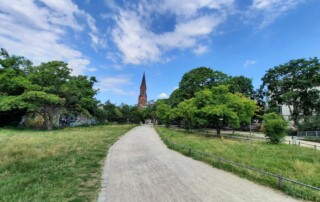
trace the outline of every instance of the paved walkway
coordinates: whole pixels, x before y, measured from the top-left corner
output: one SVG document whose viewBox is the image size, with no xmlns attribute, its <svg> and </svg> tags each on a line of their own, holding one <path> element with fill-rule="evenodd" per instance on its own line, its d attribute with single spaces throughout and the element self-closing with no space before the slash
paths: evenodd
<svg viewBox="0 0 320 202">
<path fill-rule="evenodd" d="M 268 187 L 261 186 L 227 172 L 212 167 L 206 164 L 184 156 L 174 151 L 170 150 L 164 145 L 155 131 L 151 126 L 144 125 L 135 128 L 130 131 L 111 147 L 104 167 L 102 187 L 98 201 L 102 201 L 115 202 L 120 201 L 127 202 L 155 202 L 160 201 L 169 202 L 174 201 L 178 202 L 187 201 L 193 202 L 198 201 L 226 201 L 230 202 L 235 201 L 250 201 L 277 202 L 296 201 L 296 200 Z"/>
</svg>

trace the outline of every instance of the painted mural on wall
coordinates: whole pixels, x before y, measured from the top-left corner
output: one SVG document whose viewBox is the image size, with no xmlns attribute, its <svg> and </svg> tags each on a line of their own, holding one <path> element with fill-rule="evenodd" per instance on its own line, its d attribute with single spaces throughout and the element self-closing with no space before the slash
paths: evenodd
<svg viewBox="0 0 320 202">
<path fill-rule="evenodd" d="M 59 126 L 62 127 L 72 126 L 89 125 L 93 125 L 97 124 L 97 120 L 94 118 L 89 118 L 81 116 L 60 116 L 59 122 Z"/>
<path fill-rule="evenodd" d="M 83 125 L 93 125 L 97 124 L 97 120 L 94 118 L 88 118 L 83 116 L 77 115 L 79 116 L 65 115 L 60 115 L 62 116 L 58 116 L 54 117 L 53 123 L 54 127 L 58 128 L 59 127 L 71 127 Z M 44 128 L 44 119 L 42 114 L 38 113 L 36 114 L 29 114 L 22 117 L 20 124 L 28 127 L 41 129 Z"/>
</svg>

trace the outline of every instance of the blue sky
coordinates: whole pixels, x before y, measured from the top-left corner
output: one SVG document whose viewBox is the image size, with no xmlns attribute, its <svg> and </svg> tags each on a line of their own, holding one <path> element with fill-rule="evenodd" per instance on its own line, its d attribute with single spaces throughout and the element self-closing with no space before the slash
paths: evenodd
<svg viewBox="0 0 320 202">
<path fill-rule="evenodd" d="M 52 0 L 1 0 L 0 5 L 0 46 L 8 50 L 10 54 L 22 55 L 30 59 L 36 64 L 52 60 L 62 60 L 69 63 L 74 75 L 81 74 L 96 77 L 99 82 L 95 86 L 101 90 L 96 97 L 104 103 L 108 99 L 115 103 L 137 104 L 139 89 L 143 72 L 146 72 L 148 100 L 168 97 L 177 86 L 183 74 L 192 69 L 201 66 L 207 66 L 231 75 L 243 75 L 253 79 L 254 87 L 258 88 L 261 83 L 261 78 L 269 68 L 285 63 L 291 59 L 315 57 L 320 57 L 320 0 L 156 0 L 127 1 L 121 0 L 79 0 L 75 1 L 67 0 L 60 1 Z"/>
</svg>

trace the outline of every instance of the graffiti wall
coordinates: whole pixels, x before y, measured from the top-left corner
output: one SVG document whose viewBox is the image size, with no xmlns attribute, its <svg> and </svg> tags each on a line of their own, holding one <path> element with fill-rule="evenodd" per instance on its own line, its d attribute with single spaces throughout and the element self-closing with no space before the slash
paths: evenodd
<svg viewBox="0 0 320 202">
<path fill-rule="evenodd" d="M 93 125 L 97 124 L 97 120 L 94 118 L 89 118 L 81 116 L 60 116 L 59 122 L 59 126 L 62 127 L 70 127 L 84 125 Z"/>
</svg>

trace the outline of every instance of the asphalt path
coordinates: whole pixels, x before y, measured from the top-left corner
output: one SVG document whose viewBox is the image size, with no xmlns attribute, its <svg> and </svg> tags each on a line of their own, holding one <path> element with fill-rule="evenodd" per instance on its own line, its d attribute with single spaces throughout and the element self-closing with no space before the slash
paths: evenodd
<svg viewBox="0 0 320 202">
<path fill-rule="evenodd" d="M 102 179 L 102 188 L 98 200 L 100 202 L 108 201 L 109 202 L 155 202 L 159 201 L 168 202 L 191 201 L 189 202 L 202 201 L 214 202 L 223 201 L 230 202 L 234 201 L 238 202 L 241 201 L 245 202 L 250 201 L 276 202 L 297 201 L 297 200 L 273 189 L 259 185 L 230 173 L 215 168 L 202 162 L 191 159 L 167 148 L 150 124 L 134 128 L 125 135 L 110 148 L 104 167 Z"/>
</svg>

